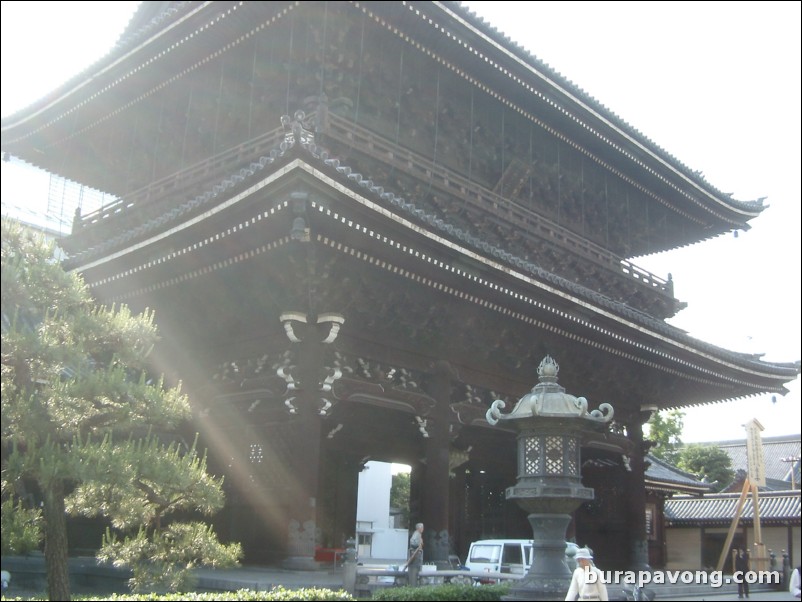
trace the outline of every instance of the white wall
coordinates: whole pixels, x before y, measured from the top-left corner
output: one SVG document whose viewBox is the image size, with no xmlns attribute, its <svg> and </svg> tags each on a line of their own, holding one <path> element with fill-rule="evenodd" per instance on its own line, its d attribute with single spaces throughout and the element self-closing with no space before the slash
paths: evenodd
<svg viewBox="0 0 802 602">
<path fill-rule="evenodd" d="M 357 522 L 372 522 L 374 528 L 390 528 L 390 492 L 392 481 L 391 464 L 371 461 L 366 463 L 366 468 L 359 474 L 357 512 Z"/>
<path fill-rule="evenodd" d="M 408 543 L 408 533 L 406 529 L 387 529 L 374 533 L 371 558 L 399 560 L 403 563 L 406 559 Z"/>
<path fill-rule="evenodd" d="M 392 483 L 392 464 L 372 461 L 366 464 L 366 468 L 359 474 L 357 510 L 357 523 L 365 524 L 370 523 L 370 531 L 372 535 L 372 545 L 368 554 L 365 549 L 360 549 L 360 559 L 370 558 L 388 560 L 399 560 L 403 563 L 406 559 L 409 534 L 406 529 L 395 529 L 390 514 L 390 491 Z"/>
</svg>

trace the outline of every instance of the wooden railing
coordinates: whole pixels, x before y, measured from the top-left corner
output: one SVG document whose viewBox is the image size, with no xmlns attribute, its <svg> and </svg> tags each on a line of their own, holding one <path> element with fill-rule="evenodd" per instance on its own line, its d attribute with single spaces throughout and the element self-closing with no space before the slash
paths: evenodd
<svg viewBox="0 0 802 602">
<path fill-rule="evenodd" d="M 493 192 L 442 166 L 438 165 L 406 148 L 401 147 L 338 115 L 329 114 L 330 136 L 368 155 L 408 174 L 427 182 L 483 211 L 488 212 L 520 227 L 539 238 L 552 242 L 604 267 L 628 275 L 641 284 L 674 296 L 669 283 L 587 239 Z"/>
<path fill-rule="evenodd" d="M 250 140 L 149 184 L 104 207 L 81 218 L 81 225 L 85 226 L 98 223 L 113 215 L 132 208 L 146 206 L 168 195 L 189 185 L 194 185 L 218 177 L 224 177 L 244 164 L 277 147 L 283 138 L 284 132 L 283 128 L 279 127 Z"/>
<path fill-rule="evenodd" d="M 604 268 L 627 275 L 639 284 L 673 297 L 672 284 L 664 280 L 568 229 L 537 214 L 516 203 L 482 187 L 462 176 L 382 137 L 343 117 L 330 112 L 328 136 L 396 169 L 435 186 L 444 192 L 460 199 L 479 210 L 525 230 L 536 238 L 570 250 L 574 254 Z M 124 211 L 147 207 L 176 191 L 222 178 L 275 149 L 283 138 L 284 129 L 279 127 L 128 194 L 123 198 L 81 218 L 80 223 L 82 227 L 94 225 Z"/>
<path fill-rule="evenodd" d="M 430 585 L 446 583 L 473 584 L 521 579 L 526 575 L 520 574 L 452 569 L 431 571 L 412 571 L 408 569 L 376 568 L 372 567 L 354 566 L 346 562 L 343 568 L 343 588 L 357 598 L 369 598 L 374 590 L 410 585 Z M 410 583 L 411 579 L 417 579 L 417 583 Z"/>
</svg>

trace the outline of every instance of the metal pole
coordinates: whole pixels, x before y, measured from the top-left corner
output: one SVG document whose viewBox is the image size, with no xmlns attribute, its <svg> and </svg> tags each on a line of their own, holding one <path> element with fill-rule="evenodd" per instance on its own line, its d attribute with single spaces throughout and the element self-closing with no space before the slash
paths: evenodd
<svg viewBox="0 0 802 602">
<path fill-rule="evenodd" d="M 795 464 L 800 460 L 800 456 L 789 456 L 784 458 L 779 461 L 790 464 L 791 484 L 792 485 L 791 489 L 794 490 L 796 489 L 795 476 Z"/>
</svg>

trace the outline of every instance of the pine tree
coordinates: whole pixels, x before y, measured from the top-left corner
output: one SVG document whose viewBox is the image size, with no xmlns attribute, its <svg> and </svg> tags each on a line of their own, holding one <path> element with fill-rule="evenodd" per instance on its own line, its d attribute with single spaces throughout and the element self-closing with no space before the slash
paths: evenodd
<svg viewBox="0 0 802 602">
<path fill-rule="evenodd" d="M 731 458 L 722 448 L 712 445 L 692 444 L 681 449 L 679 453 L 678 467 L 682 469 L 697 475 L 702 479 L 717 486 L 717 490 L 721 490 L 731 483 L 735 474 L 732 468 Z"/>
<path fill-rule="evenodd" d="M 191 564 L 234 565 L 242 553 L 239 544 L 222 545 L 207 525 L 170 523 L 169 518 L 177 512 L 210 515 L 223 506 L 222 481 L 207 474 L 205 459 L 194 445 L 186 446 L 174 437 L 172 443 L 162 442 L 160 437 L 187 422 L 190 404 L 178 387 L 168 388 L 160 378 L 152 378 L 146 358 L 159 337 L 152 312 L 134 316 L 127 307 L 97 306 L 79 275 L 66 272 L 54 257 L 54 245 L 45 243 L 44 238 L 8 220 L 2 219 L 2 429 L 4 494 L 23 482 L 34 483 L 41 499 L 48 592 L 51 600 L 69 600 L 67 514 L 104 517 L 111 525 L 98 558 L 133 569 L 132 586 L 136 589 L 163 586 L 174 590 L 184 584 Z"/>
<path fill-rule="evenodd" d="M 679 459 L 679 453 L 682 446 L 682 439 L 684 412 L 676 410 L 656 412 L 648 422 L 649 430 L 649 439 L 654 445 L 651 451 L 657 457 L 675 466 Z"/>
<path fill-rule="evenodd" d="M 411 474 L 408 472 L 400 472 L 392 476 L 390 496 L 390 508 L 399 512 L 399 523 L 395 528 L 409 528 L 409 504 L 411 485 Z"/>
</svg>

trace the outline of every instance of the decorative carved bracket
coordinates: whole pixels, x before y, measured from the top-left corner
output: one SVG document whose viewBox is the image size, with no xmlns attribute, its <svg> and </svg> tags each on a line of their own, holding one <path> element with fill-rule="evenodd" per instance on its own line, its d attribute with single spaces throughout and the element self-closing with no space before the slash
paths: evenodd
<svg viewBox="0 0 802 602">
<path fill-rule="evenodd" d="M 309 340 L 321 344 L 330 344 L 334 342 L 345 319 L 342 315 L 335 313 L 326 313 L 312 316 L 296 311 L 290 311 L 280 314 L 280 320 L 283 325 L 288 338 L 293 343 L 300 343 L 310 339 L 310 333 L 315 333 L 317 340 Z M 334 382 L 342 377 L 342 371 L 336 367 L 321 366 L 326 375 L 312 387 L 318 392 L 330 396 Z M 306 383 L 301 382 L 293 372 L 298 366 L 287 365 L 278 367 L 276 374 L 286 381 L 286 392 L 299 391 L 308 389 Z M 333 404 L 329 398 L 321 395 L 317 412 L 321 416 L 328 416 Z M 298 408 L 295 404 L 296 396 L 290 396 L 285 399 L 284 404 L 291 415 L 298 414 Z M 327 325 L 328 329 L 323 329 L 323 333 L 318 332 L 317 325 Z M 313 327 L 298 327 L 312 323 Z"/>
</svg>

